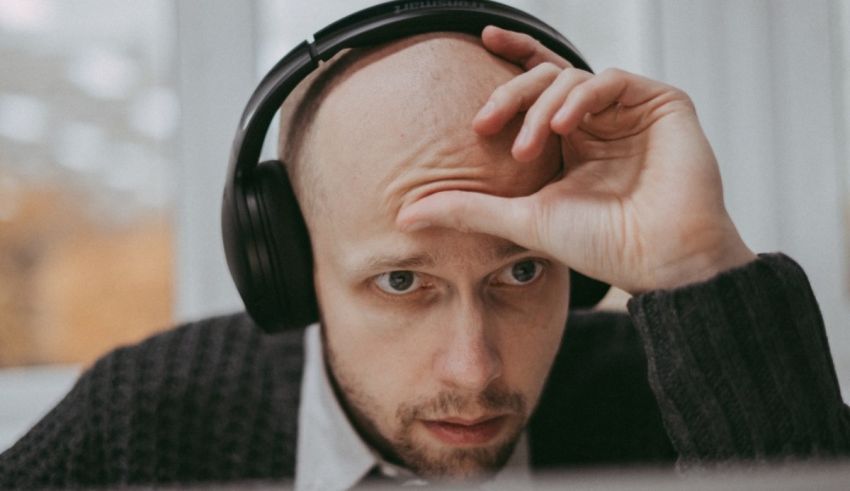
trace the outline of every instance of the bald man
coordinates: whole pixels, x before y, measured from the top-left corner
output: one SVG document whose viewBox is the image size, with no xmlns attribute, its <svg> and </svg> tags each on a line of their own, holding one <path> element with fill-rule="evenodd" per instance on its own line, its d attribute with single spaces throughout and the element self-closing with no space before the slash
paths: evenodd
<svg viewBox="0 0 850 491">
<path fill-rule="evenodd" d="M 527 36 L 488 27 L 480 39 L 458 34 L 425 34 L 367 50 L 345 52 L 308 79 L 284 105 L 281 149 L 311 236 L 321 324 L 271 337 L 262 336 L 244 314 L 199 321 L 110 354 L 85 374 L 62 403 L 0 460 L 0 485 L 25 486 L 176 483 L 256 479 L 294 479 L 295 489 L 346 489 L 375 477 L 402 483 L 467 479 L 485 486 L 527 487 L 533 471 L 591 465 L 673 462 L 689 465 L 735 460 L 765 460 L 848 454 L 848 412 L 841 402 L 818 309 L 802 270 L 784 255 L 754 255 L 742 241 L 724 207 L 717 164 L 685 93 L 660 83 L 614 69 L 595 76 L 575 69 Z M 628 313 L 569 312 L 569 267 L 633 293 Z"/>
</svg>

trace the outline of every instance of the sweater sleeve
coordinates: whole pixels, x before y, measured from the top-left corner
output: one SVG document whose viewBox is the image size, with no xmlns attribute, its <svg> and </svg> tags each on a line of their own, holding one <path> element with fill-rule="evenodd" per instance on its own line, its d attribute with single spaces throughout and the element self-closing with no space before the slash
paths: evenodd
<svg viewBox="0 0 850 491">
<path fill-rule="evenodd" d="M 819 309 L 804 272 L 793 260 L 781 254 L 762 254 L 757 260 L 704 282 L 669 291 L 648 292 L 630 299 L 628 308 L 642 339 L 647 356 L 649 381 L 658 403 L 666 429 L 679 455 L 679 466 L 685 468 L 734 461 L 769 461 L 790 459 L 827 458 L 850 455 L 850 409 L 843 404 Z"/>
</svg>

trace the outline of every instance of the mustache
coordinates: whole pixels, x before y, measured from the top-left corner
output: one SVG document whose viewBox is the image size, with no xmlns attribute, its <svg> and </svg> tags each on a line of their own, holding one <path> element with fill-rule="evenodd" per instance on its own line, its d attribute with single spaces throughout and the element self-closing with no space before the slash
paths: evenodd
<svg viewBox="0 0 850 491">
<path fill-rule="evenodd" d="M 418 419 L 437 419 L 437 417 L 449 417 L 458 416 L 470 408 L 478 407 L 491 412 L 500 412 L 524 414 L 526 403 L 524 396 L 518 392 L 511 392 L 501 389 L 491 387 L 476 395 L 462 394 L 450 391 L 443 391 L 427 401 L 411 404 L 404 404 L 398 407 L 395 414 L 405 427 Z"/>
</svg>

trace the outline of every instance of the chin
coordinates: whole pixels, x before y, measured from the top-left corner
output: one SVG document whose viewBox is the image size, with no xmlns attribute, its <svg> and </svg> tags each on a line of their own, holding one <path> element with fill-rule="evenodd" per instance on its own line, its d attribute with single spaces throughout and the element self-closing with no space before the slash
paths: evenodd
<svg viewBox="0 0 850 491">
<path fill-rule="evenodd" d="M 397 453 L 406 466 L 418 475 L 426 479 L 451 481 L 464 480 L 486 480 L 502 469 L 512 454 L 521 433 L 522 425 L 515 424 L 508 428 L 503 428 L 502 434 L 489 443 L 481 445 L 462 445 L 445 443 L 421 425 L 401 440 L 396 448 Z"/>
</svg>

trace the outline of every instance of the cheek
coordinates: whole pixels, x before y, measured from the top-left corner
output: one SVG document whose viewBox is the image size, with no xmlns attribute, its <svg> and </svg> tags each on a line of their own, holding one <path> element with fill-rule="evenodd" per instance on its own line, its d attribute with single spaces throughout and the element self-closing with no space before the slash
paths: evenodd
<svg viewBox="0 0 850 491">
<path fill-rule="evenodd" d="M 530 402 L 537 400 L 550 369 L 560 347 L 566 324 L 569 293 L 569 271 L 565 268 L 556 268 L 549 277 L 541 291 L 511 308 L 508 312 L 494 315 L 494 322 L 499 324 L 497 331 L 501 351 L 505 377 L 507 383 L 525 392 Z"/>
<path fill-rule="evenodd" d="M 537 400 L 560 346 L 565 324 L 566 314 L 555 316 L 550 315 L 540 323 L 523 328 L 519 326 L 514 326 L 503 336 L 507 339 L 503 344 L 503 360 L 505 375 L 508 383 L 524 391 L 527 395 L 529 402 Z"/>
<path fill-rule="evenodd" d="M 397 429 L 396 411 L 399 405 L 419 398 L 417 388 L 422 387 L 421 380 L 428 371 L 428 364 L 413 332 L 421 331 L 412 327 L 421 320 L 406 318 L 400 313 L 377 308 L 350 290 L 341 282 L 333 281 L 317 272 L 317 290 L 326 342 L 334 357 L 334 374 L 346 392 L 347 402 L 375 425 L 382 435 L 394 435 Z"/>
</svg>

